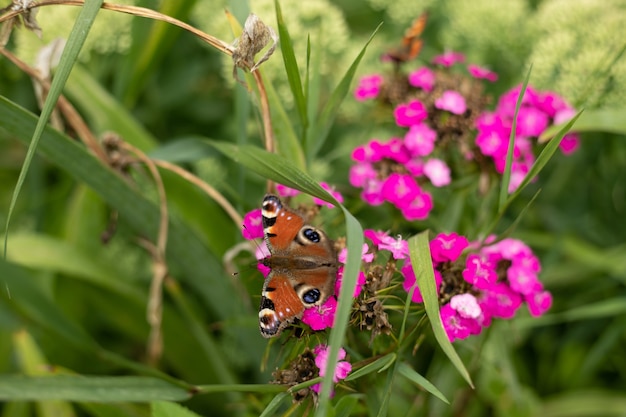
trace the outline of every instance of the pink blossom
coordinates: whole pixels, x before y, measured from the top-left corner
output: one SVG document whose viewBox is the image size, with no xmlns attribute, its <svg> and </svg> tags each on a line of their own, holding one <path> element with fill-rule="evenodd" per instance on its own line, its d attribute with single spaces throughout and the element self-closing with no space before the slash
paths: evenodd
<svg viewBox="0 0 626 417">
<path fill-rule="evenodd" d="M 434 86 L 435 82 L 435 74 L 432 70 L 427 67 L 421 67 L 415 71 L 411 72 L 408 77 L 409 84 L 417 88 L 420 88 L 428 92 L 431 92 Z"/>
<path fill-rule="evenodd" d="M 353 151 L 351 157 L 356 162 L 375 162 L 380 161 L 383 157 L 381 150 L 382 144 L 375 139 L 373 139 L 366 144 L 356 147 Z"/>
<path fill-rule="evenodd" d="M 503 129 L 489 129 L 487 130 L 480 130 L 477 135 L 475 142 L 482 154 L 496 158 L 500 158 L 506 155 L 506 153 L 508 146 L 508 139 L 505 135 Z"/>
<path fill-rule="evenodd" d="M 553 118 L 555 117 L 556 113 L 571 106 L 558 94 L 550 91 L 546 91 L 538 94 L 536 101 L 536 106 L 550 117 Z M 561 123 L 555 121 L 556 125 L 557 124 Z"/>
<path fill-rule="evenodd" d="M 424 160 L 419 157 L 415 157 L 405 163 L 405 165 L 404 163 L 406 170 L 407 168 L 408 173 L 415 177 L 419 177 L 424 175 Z"/>
<path fill-rule="evenodd" d="M 490 316 L 508 319 L 512 318 L 520 306 L 523 298 L 518 294 L 510 289 L 509 286 L 504 283 L 496 283 L 489 288 L 489 290 L 484 293 L 480 304 L 483 311 L 487 311 Z"/>
<path fill-rule="evenodd" d="M 377 179 L 368 179 L 363 188 L 363 190 L 361 194 L 361 198 L 370 205 L 375 206 L 381 205 L 385 200 L 382 193 L 384 182 Z"/>
<path fill-rule="evenodd" d="M 382 150 L 384 157 L 395 161 L 401 164 L 405 163 L 410 159 L 410 155 L 405 145 L 404 141 L 400 138 L 394 137 L 389 140 L 384 146 L 383 150 Z"/>
<path fill-rule="evenodd" d="M 469 254 L 466 260 L 466 266 L 462 273 L 463 279 L 477 288 L 482 289 L 487 289 L 496 283 L 498 277 L 495 268 L 495 264 L 490 261 L 486 257 L 475 254 Z"/>
<path fill-rule="evenodd" d="M 489 70 L 485 68 L 473 64 L 469 64 L 468 69 L 469 73 L 475 78 L 480 79 L 485 79 L 491 82 L 497 81 L 498 77 L 496 73 Z"/>
<path fill-rule="evenodd" d="M 567 133 L 562 139 L 559 145 L 561 152 L 565 155 L 569 155 L 576 151 L 580 145 L 579 136 L 577 133 Z"/>
<path fill-rule="evenodd" d="M 387 232 L 378 230 L 369 229 L 365 229 L 364 232 L 364 237 L 368 239 L 372 242 L 372 244 L 378 247 L 378 246 L 386 240 L 389 236 Z"/>
<path fill-rule="evenodd" d="M 261 261 L 270 256 L 270 252 L 264 239 L 257 247 L 255 254 L 255 258 L 259 261 Z M 262 274 L 264 278 L 268 276 L 272 269 L 266 266 L 262 262 L 257 262 L 257 268 Z"/>
<path fill-rule="evenodd" d="M 320 182 L 320 186 L 324 189 L 336 199 L 339 203 L 343 203 L 344 200 L 342 195 L 331 186 L 325 182 Z M 314 197 L 313 202 L 317 205 L 321 206 L 325 206 L 329 208 L 334 208 L 334 205 L 318 198 Z"/>
<path fill-rule="evenodd" d="M 518 97 L 521 91 L 522 85 L 519 85 L 509 90 L 500 96 L 496 109 L 497 112 L 506 117 L 513 118 Z M 529 106 L 533 107 L 538 101 L 538 93 L 530 86 L 528 85 L 522 100 L 522 106 Z"/>
<path fill-rule="evenodd" d="M 359 273 L 355 287 L 353 291 L 353 298 L 357 298 L 361 293 L 362 289 L 366 282 L 366 278 L 365 274 L 360 270 Z M 337 275 L 337 279 L 335 283 L 335 295 L 339 296 L 341 288 L 344 270 L 344 266 L 341 266 L 338 271 Z"/>
<path fill-rule="evenodd" d="M 356 100 L 360 101 L 364 101 L 368 99 L 376 98 L 379 93 L 384 80 L 382 75 L 376 74 L 361 77 L 357 86 L 354 93 Z"/>
<path fill-rule="evenodd" d="M 414 100 L 408 103 L 398 105 L 394 110 L 394 115 L 397 126 L 408 127 L 421 123 L 427 116 L 427 112 L 426 108 L 422 102 L 418 100 Z"/>
<path fill-rule="evenodd" d="M 311 327 L 315 331 L 317 331 L 333 327 L 337 305 L 337 301 L 335 297 L 330 297 L 320 306 L 315 306 L 305 309 L 301 321 Z"/>
<path fill-rule="evenodd" d="M 411 126 L 404 137 L 404 144 L 410 152 L 412 156 L 424 156 L 429 155 L 433 151 L 437 137 L 437 132 L 424 123 L 419 123 Z"/>
<path fill-rule="evenodd" d="M 261 209 L 256 209 L 249 212 L 244 216 L 243 223 L 242 234 L 245 239 L 249 240 L 258 238 L 262 238 L 264 234 L 262 222 L 262 216 Z"/>
<path fill-rule="evenodd" d="M 427 161 L 424 165 L 423 170 L 424 173 L 435 187 L 441 187 L 450 184 L 451 180 L 450 173 L 450 169 L 444 161 L 436 158 L 432 158 Z"/>
<path fill-rule="evenodd" d="M 299 192 L 301 191 L 286 186 L 281 184 L 277 184 L 276 186 L 276 190 L 279 196 L 284 197 L 292 197 L 296 196 L 301 193 Z"/>
<path fill-rule="evenodd" d="M 435 107 L 441 110 L 445 110 L 458 115 L 465 113 L 466 109 L 467 109 L 465 99 L 461 94 L 452 90 L 448 90 L 443 93 L 441 97 L 435 100 Z"/>
<path fill-rule="evenodd" d="M 527 304 L 530 314 L 534 317 L 538 317 L 544 314 L 548 310 L 549 310 L 552 304 L 552 296 L 550 292 L 546 291 L 542 291 L 540 292 L 534 293 L 526 296 L 526 300 Z"/>
<path fill-rule="evenodd" d="M 368 253 L 369 251 L 369 247 L 367 243 L 364 243 L 362 249 L 362 258 L 361 258 L 363 262 L 370 263 L 373 261 L 374 255 L 373 253 Z M 339 262 L 344 264 L 346 263 L 347 253 L 347 248 L 343 248 L 340 252 L 338 256 L 338 258 Z"/>
<path fill-rule="evenodd" d="M 470 328 L 467 324 L 467 322 L 448 304 L 441 306 L 440 313 L 444 328 L 450 341 L 453 342 L 454 340 L 467 338 L 470 334 Z"/>
<path fill-rule="evenodd" d="M 345 379 L 352 369 L 351 365 L 348 361 L 344 361 L 346 354 L 344 349 L 340 347 L 338 354 L 338 361 L 335 368 L 332 382 L 337 383 L 341 380 Z M 328 359 L 328 347 L 325 345 L 319 345 L 314 348 L 313 353 L 315 356 L 315 363 L 319 370 L 319 376 L 325 376 Z M 315 392 L 319 394 L 321 388 L 321 384 L 316 384 L 310 387 Z"/>
<path fill-rule="evenodd" d="M 554 118 L 554 124 L 560 124 L 565 123 L 569 121 L 576 115 L 576 111 L 572 108 L 570 107 L 566 107 L 564 108 L 559 110 L 555 113 Z"/>
<path fill-rule="evenodd" d="M 396 238 L 389 236 L 384 238 L 382 242 L 378 245 L 379 250 L 386 250 L 391 252 L 394 259 L 404 259 L 408 256 L 409 252 L 408 247 L 408 241 L 404 240 L 399 236 Z"/>
<path fill-rule="evenodd" d="M 507 276 L 509 284 L 512 290 L 524 295 L 536 293 L 544 289 L 543 287 L 536 274 L 536 273 L 526 268 L 519 266 L 510 266 L 507 271 Z"/>
<path fill-rule="evenodd" d="M 401 269 L 402 275 L 404 276 L 403 287 L 408 294 L 416 282 L 416 278 L 413 269 L 412 265 L 408 258 L 407 260 Z M 423 303 L 423 297 L 420 290 L 418 286 L 415 286 L 415 289 L 413 293 L 411 298 L 412 302 L 417 303 Z M 443 280 L 441 274 L 438 270 L 434 270 L 436 289 L 438 294 Z"/>
<path fill-rule="evenodd" d="M 429 214 L 433 207 L 433 202 L 432 197 L 429 193 L 425 192 L 421 192 L 411 201 L 407 204 L 405 204 L 400 208 L 402 213 L 405 218 L 410 221 L 419 220 L 423 220 L 427 218 Z"/>
<path fill-rule="evenodd" d="M 349 173 L 349 181 L 352 186 L 357 187 L 363 187 L 367 181 L 372 179 L 376 179 L 377 173 L 371 163 L 363 162 L 351 166 Z"/>
<path fill-rule="evenodd" d="M 511 175 L 508 190 L 509 193 L 513 193 L 517 189 L 524 179 L 530 168 L 530 167 L 525 164 L 517 163 L 514 162 L 511 169 Z"/>
<path fill-rule="evenodd" d="M 474 295 L 467 293 L 454 295 L 451 299 L 449 303 L 451 308 L 457 311 L 457 312 L 461 317 L 474 319 L 479 318 L 482 313 L 482 311 Z"/>
<path fill-rule="evenodd" d="M 448 262 L 446 261 L 454 262 L 459 258 L 464 249 L 468 247 L 469 243 L 466 237 L 453 232 L 454 233 L 447 234 L 439 233 L 434 239 L 430 241 L 429 245 L 432 259 L 436 262 Z"/>
<path fill-rule="evenodd" d="M 549 120 L 547 115 L 540 110 L 532 107 L 523 107 L 519 109 L 517 121 L 516 132 L 518 135 L 525 136 L 532 136 L 537 137 L 547 128 Z"/>
<path fill-rule="evenodd" d="M 395 205 L 401 205 L 414 199 L 421 191 L 420 187 L 412 176 L 404 174 L 392 173 L 384 182 L 381 192 L 385 199 Z"/>
<path fill-rule="evenodd" d="M 445 67 L 449 67 L 457 63 L 461 63 L 465 61 L 465 57 L 464 54 L 457 52 L 449 51 L 439 55 L 435 56 L 432 60 L 433 64 L 441 65 Z"/>
</svg>

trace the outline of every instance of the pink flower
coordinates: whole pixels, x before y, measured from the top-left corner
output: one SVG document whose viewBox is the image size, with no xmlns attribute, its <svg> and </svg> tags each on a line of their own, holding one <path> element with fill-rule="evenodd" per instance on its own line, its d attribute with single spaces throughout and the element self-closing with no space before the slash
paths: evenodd
<svg viewBox="0 0 626 417">
<path fill-rule="evenodd" d="M 385 200 L 382 193 L 384 182 L 377 179 L 370 179 L 366 181 L 363 187 L 363 190 L 361 194 L 361 198 L 367 203 L 373 206 L 377 206 L 383 204 Z"/>
<path fill-rule="evenodd" d="M 484 257 L 476 254 L 469 254 L 466 260 L 466 266 L 462 273 L 463 279 L 474 286 L 479 289 L 487 289 L 496 283 L 498 277 L 495 269 L 495 265 Z"/>
<path fill-rule="evenodd" d="M 389 236 L 384 238 L 382 242 L 378 245 L 378 250 L 386 250 L 391 252 L 394 259 L 404 259 L 408 256 L 409 252 L 408 247 L 408 241 L 404 240 L 399 236 L 396 238 Z"/>
<path fill-rule="evenodd" d="M 516 132 L 518 135 L 525 136 L 532 136 L 537 137 L 548 127 L 548 116 L 542 111 L 532 107 L 520 107 L 518 114 Z"/>
<path fill-rule="evenodd" d="M 367 181 L 372 179 L 376 179 L 377 173 L 371 163 L 364 162 L 362 163 L 358 163 L 352 166 L 351 167 L 349 173 L 349 181 L 352 186 L 357 187 L 363 187 Z"/>
<path fill-rule="evenodd" d="M 344 361 L 346 354 L 344 349 L 340 347 L 338 354 L 338 360 L 333 377 L 333 382 L 337 383 L 341 380 L 345 379 L 352 369 L 351 365 L 348 361 Z M 325 345 L 319 345 L 314 348 L 313 353 L 315 356 L 315 363 L 319 370 L 319 375 L 323 377 L 326 373 L 328 357 L 328 347 Z M 316 384 L 310 387 L 314 391 L 319 394 L 321 384 Z"/>
<path fill-rule="evenodd" d="M 354 161 L 359 162 L 375 162 L 379 161 L 384 157 L 381 151 L 382 145 L 376 139 L 372 139 L 371 141 L 364 145 L 359 146 L 354 149 L 351 156 Z"/>
<path fill-rule="evenodd" d="M 482 313 L 482 311 L 474 295 L 467 293 L 454 295 L 451 299 L 449 303 L 451 308 L 455 310 L 461 317 L 475 319 L 479 318 Z"/>
<path fill-rule="evenodd" d="M 480 304 L 483 311 L 487 311 L 488 315 L 501 318 L 509 319 L 513 317 L 520 306 L 523 298 L 518 294 L 510 289 L 509 286 L 503 283 L 496 283 L 489 288 L 489 290 L 484 293 Z"/>
<path fill-rule="evenodd" d="M 432 70 L 427 67 L 421 67 L 415 71 L 411 72 L 408 77 L 409 84 L 417 88 L 420 88 L 428 92 L 431 92 L 434 86 L 435 82 L 435 74 Z"/>
<path fill-rule="evenodd" d="M 510 266 L 507 271 L 507 276 L 509 284 L 512 290 L 524 295 L 527 295 L 539 292 L 543 290 L 543 286 L 537 277 L 536 273 L 529 269 L 519 266 Z"/>
<path fill-rule="evenodd" d="M 410 159 L 410 155 L 405 145 L 404 141 L 400 138 L 394 137 L 389 140 L 384 146 L 382 151 L 385 158 L 391 159 L 399 163 L 404 164 Z"/>
<path fill-rule="evenodd" d="M 447 234 L 438 234 L 429 244 L 432 259 L 437 263 L 449 261 L 453 262 L 458 259 L 464 249 L 468 247 L 469 243 L 466 237 L 453 233 Z"/>
<path fill-rule="evenodd" d="M 365 229 L 364 232 L 364 237 L 368 239 L 372 242 L 372 244 L 378 247 L 381 244 L 389 237 L 388 233 L 383 231 L 370 229 Z"/>
<path fill-rule="evenodd" d="M 301 321 L 311 327 L 315 331 L 317 331 L 333 327 L 337 305 L 337 301 L 335 297 L 329 297 L 324 304 L 305 309 Z"/>
<path fill-rule="evenodd" d="M 466 109 L 467 109 L 465 99 L 461 94 L 452 90 L 448 90 L 443 93 L 441 97 L 435 100 L 435 107 L 441 110 L 445 110 L 458 115 L 465 113 Z"/>
<path fill-rule="evenodd" d="M 384 182 L 381 191 L 384 199 L 395 205 L 401 205 L 414 199 L 421 191 L 420 187 L 412 176 L 404 174 L 392 173 Z"/>
<path fill-rule="evenodd" d="M 570 107 L 564 99 L 558 94 L 554 92 L 548 91 L 538 94 L 536 102 L 536 106 L 541 110 L 545 112 L 549 117 L 555 117 L 556 113 L 569 107 Z M 561 122 L 556 122 L 554 123 L 558 124 Z"/>
<path fill-rule="evenodd" d="M 548 310 L 549 310 L 552 304 L 552 296 L 550 292 L 546 291 L 542 291 L 532 294 L 528 295 L 525 297 L 530 314 L 534 317 L 538 317 L 544 314 Z"/>
<path fill-rule="evenodd" d="M 256 209 L 249 212 L 244 216 L 243 223 L 242 234 L 245 239 L 249 240 L 258 238 L 262 238 L 264 234 L 262 222 L 262 216 L 261 209 Z"/>
<path fill-rule="evenodd" d="M 255 252 L 255 256 L 258 261 L 261 261 L 269 256 L 269 250 L 265 241 L 262 241 L 257 247 Z M 272 269 L 266 266 L 261 262 L 257 262 L 257 268 L 262 274 L 264 278 L 268 276 Z"/>
<path fill-rule="evenodd" d="M 496 73 L 489 70 L 473 64 L 469 64 L 467 68 L 469 72 L 474 78 L 481 79 L 485 79 L 491 82 L 497 81 L 498 77 Z"/>
<path fill-rule="evenodd" d="M 360 270 L 357 280 L 353 293 L 353 298 L 357 298 L 361 293 L 362 289 L 366 282 L 366 277 L 364 273 Z M 338 271 L 337 275 L 337 279 L 335 283 L 335 295 L 339 296 L 341 288 L 344 270 L 344 266 L 341 266 Z"/>
<path fill-rule="evenodd" d="M 433 152 L 437 136 L 437 133 L 427 125 L 423 123 L 419 123 L 411 126 L 404 137 L 404 144 L 410 152 L 412 156 L 426 156 Z"/>
<path fill-rule="evenodd" d="M 508 147 L 508 139 L 504 134 L 503 129 L 496 129 L 492 130 L 480 130 L 477 135 L 475 142 L 482 154 L 496 158 L 500 158 L 506 155 Z"/>
<path fill-rule="evenodd" d="M 343 203 L 344 200 L 342 195 L 329 185 L 325 182 L 320 182 L 320 186 L 331 194 L 339 203 Z M 334 208 L 334 205 L 318 198 L 314 197 L 313 200 L 314 203 L 321 206 L 325 206 L 329 208 Z"/>
<path fill-rule="evenodd" d="M 416 282 L 416 278 L 413 269 L 412 265 L 408 259 L 404 265 L 401 269 L 402 274 L 405 278 L 403 282 L 403 288 L 408 294 Z M 420 290 L 418 286 L 416 286 L 411 298 L 412 302 L 417 303 L 423 303 L 423 297 Z M 435 281 L 437 290 L 438 294 L 443 280 L 440 271 L 434 270 Z"/>
<path fill-rule="evenodd" d="M 433 207 L 433 203 L 432 196 L 426 192 L 422 192 L 407 204 L 400 207 L 402 213 L 405 218 L 410 221 L 419 220 L 423 220 L 427 218 L 429 214 Z"/>
<path fill-rule="evenodd" d="M 461 53 L 449 51 L 442 54 L 434 57 L 432 61 L 433 64 L 441 65 L 445 67 L 449 67 L 457 63 L 461 63 L 465 61 L 465 56 Z"/>
<path fill-rule="evenodd" d="M 277 184 L 276 186 L 276 190 L 279 196 L 284 197 L 292 197 L 296 196 L 301 193 L 299 192 L 301 191 L 286 186 L 281 184 Z"/>
<path fill-rule="evenodd" d="M 559 145 L 561 152 L 565 155 L 569 155 L 573 153 L 573 152 L 577 150 L 580 144 L 579 137 L 577 133 L 569 133 L 564 136 Z"/>
<path fill-rule="evenodd" d="M 468 325 L 467 320 L 465 320 L 448 304 L 441 306 L 440 313 L 444 328 L 450 341 L 453 342 L 454 340 L 467 338 L 470 334 L 470 328 Z"/>
<path fill-rule="evenodd" d="M 365 76 L 361 77 L 357 86 L 354 93 L 356 100 L 360 101 L 364 101 L 368 99 L 376 98 L 380 91 L 381 86 L 384 80 L 382 75 L 376 74 Z"/>
<path fill-rule="evenodd" d="M 409 127 L 418 124 L 423 121 L 427 117 L 427 113 L 426 108 L 422 102 L 418 100 L 414 100 L 408 103 L 398 105 L 394 110 L 394 115 L 397 125 L 403 127 Z"/>
<path fill-rule="evenodd" d="M 423 170 L 424 173 L 435 187 L 441 187 L 450 184 L 451 180 L 450 173 L 450 169 L 444 161 L 436 158 L 432 158 L 427 161 L 424 165 Z"/>
</svg>

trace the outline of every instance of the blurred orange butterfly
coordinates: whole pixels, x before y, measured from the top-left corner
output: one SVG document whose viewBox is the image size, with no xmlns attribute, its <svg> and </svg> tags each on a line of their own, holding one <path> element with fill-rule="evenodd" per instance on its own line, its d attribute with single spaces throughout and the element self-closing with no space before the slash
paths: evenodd
<svg viewBox="0 0 626 417">
<path fill-rule="evenodd" d="M 425 28 L 427 20 L 427 13 L 424 12 L 412 22 L 411 26 L 407 29 L 403 37 L 401 47 L 390 51 L 384 54 L 381 58 L 384 62 L 389 61 L 399 64 L 415 59 L 419 54 L 423 45 L 423 41 L 420 37 Z"/>
</svg>

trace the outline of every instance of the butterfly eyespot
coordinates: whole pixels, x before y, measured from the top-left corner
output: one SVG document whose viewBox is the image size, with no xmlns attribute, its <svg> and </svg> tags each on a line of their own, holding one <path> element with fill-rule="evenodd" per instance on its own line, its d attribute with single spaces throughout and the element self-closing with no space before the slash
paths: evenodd
<svg viewBox="0 0 626 417">
<path fill-rule="evenodd" d="M 309 304 L 313 304 L 319 300 L 321 296 L 320 290 L 316 289 L 311 289 L 302 295 L 302 299 L 305 303 Z"/>
<path fill-rule="evenodd" d="M 309 228 L 305 229 L 304 229 L 302 233 L 303 233 L 304 237 L 310 241 L 316 243 L 320 242 L 320 236 L 318 232 L 313 229 Z"/>
</svg>

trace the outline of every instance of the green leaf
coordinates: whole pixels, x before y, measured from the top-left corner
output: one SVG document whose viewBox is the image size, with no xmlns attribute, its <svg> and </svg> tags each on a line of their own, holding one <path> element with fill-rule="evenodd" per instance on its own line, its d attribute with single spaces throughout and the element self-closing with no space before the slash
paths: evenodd
<svg viewBox="0 0 626 417">
<path fill-rule="evenodd" d="M 543 417 L 594 417 L 600 414 L 603 416 L 623 416 L 626 409 L 626 398 L 621 390 L 613 391 L 589 388 L 582 390 L 569 390 L 550 397 L 544 400 L 543 405 L 536 415 Z"/>
<path fill-rule="evenodd" d="M 575 132 L 609 132 L 624 135 L 626 135 L 626 118 L 623 117 L 626 112 L 626 108 L 604 108 L 600 109 L 587 110 L 576 120 Z M 539 138 L 540 143 L 546 141 L 555 136 L 567 123 L 564 122 L 558 125 L 551 126 L 543 132 Z"/>
<path fill-rule="evenodd" d="M 75 62 L 103 1 L 101 0 L 92 0 L 85 3 L 80 12 L 68 38 L 66 45 L 63 51 L 52 82 L 44 103 L 42 110 L 30 142 L 28 150 L 15 188 L 12 196 L 7 216 L 4 255 L 6 257 L 8 234 L 11 219 L 19 194 L 24 182 L 39 142 L 43 134 L 45 128 Z"/>
<path fill-rule="evenodd" d="M 307 155 L 310 159 L 320 150 L 327 137 L 337 115 L 339 107 L 348 93 L 352 80 L 360 62 L 365 54 L 368 46 L 378 31 L 382 24 L 381 22 L 374 31 L 366 43 L 363 47 L 355 60 L 349 68 L 327 102 L 324 106 L 319 117 L 312 126 L 311 131 L 306 144 Z"/>
<path fill-rule="evenodd" d="M 385 355 L 355 371 L 350 373 L 346 378 L 345 381 L 351 381 L 376 371 L 381 371 L 388 368 L 396 359 L 396 353 L 391 353 L 386 355 Z"/>
<path fill-rule="evenodd" d="M 60 375 L 36 377 L 31 377 L 16 375 L 0 375 L 0 401 L 25 401 L 58 400 L 90 402 L 140 402 L 163 401 L 182 401 L 190 398 L 190 393 L 180 387 L 156 378 L 127 376 L 117 377 L 107 377 Z"/>
<path fill-rule="evenodd" d="M 277 411 L 281 404 L 291 395 L 287 392 L 282 392 L 275 396 L 270 402 L 261 414 L 260 417 L 275 416 L 277 415 Z"/>
<path fill-rule="evenodd" d="M 163 401 L 151 402 L 151 417 L 202 417 L 187 408 L 179 404 L 170 402 Z"/>
<path fill-rule="evenodd" d="M 409 239 L 409 249 L 411 261 L 416 278 L 416 283 L 419 288 L 424 300 L 425 309 L 430 321 L 436 340 L 443 351 L 460 374 L 473 389 L 473 384 L 469 374 L 448 338 L 442 323 L 439 311 L 439 303 L 429 246 L 428 231 L 425 231 Z"/>
<path fill-rule="evenodd" d="M 400 363 L 398 366 L 398 373 L 424 389 L 438 398 L 446 404 L 450 404 L 444 395 L 429 381 L 405 363 Z"/>
<path fill-rule="evenodd" d="M 360 399 L 364 398 L 364 395 L 348 395 L 341 398 L 337 403 L 335 407 L 335 413 L 334 417 L 348 417 L 354 415 L 353 411 L 357 405 Z"/>
<path fill-rule="evenodd" d="M 286 73 L 290 87 L 295 100 L 296 106 L 303 128 L 303 132 L 306 132 L 308 124 L 307 111 L 307 103 L 304 95 L 302 83 L 298 66 L 294 51 L 293 44 L 283 17 L 279 1 L 275 0 L 274 3 L 276 11 L 276 17 L 280 41 L 281 50 Z"/>
</svg>

